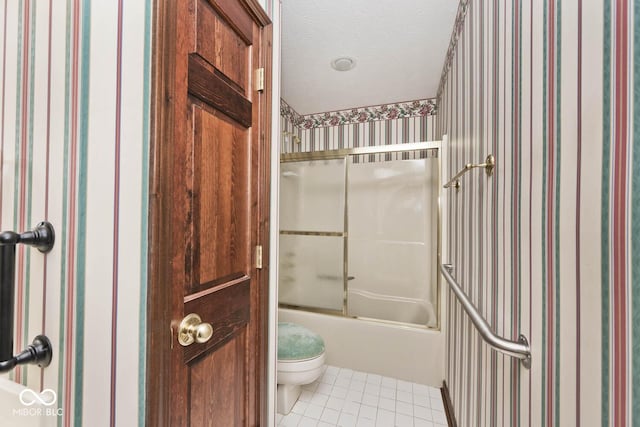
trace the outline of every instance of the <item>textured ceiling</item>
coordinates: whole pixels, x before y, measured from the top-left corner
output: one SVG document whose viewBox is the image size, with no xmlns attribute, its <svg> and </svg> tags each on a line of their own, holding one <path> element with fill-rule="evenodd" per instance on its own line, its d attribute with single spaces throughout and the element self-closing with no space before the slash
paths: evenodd
<svg viewBox="0 0 640 427">
<path fill-rule="evenodd" d="M 364 106 L 435 97 L 457 10 L 457 0 L 282 0 L 282 97 L 301 115 Z M 340 56 L 351 56 L 357 61 L 352 71 L 340 72 L 331 68 L 330 63 Z"/>
</svg>

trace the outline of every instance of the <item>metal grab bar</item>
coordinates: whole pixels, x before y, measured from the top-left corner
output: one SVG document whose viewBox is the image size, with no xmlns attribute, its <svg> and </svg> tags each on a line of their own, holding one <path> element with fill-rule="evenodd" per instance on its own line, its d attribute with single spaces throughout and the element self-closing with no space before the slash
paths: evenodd
<svg viewBox="0 0 640 427">
<path fill-rule="evenodd" d="M 24 364 L 35 364 L 43 368 L 50 364 L 52 357 L 52 347 L 48 337 L 39 334 L 26 349 L 14 356 L 13 351 L 13 346 L 15 291 L 15 265 L 16 245 L 25 244 L 36 248 L 43 253 L 47 253 L 53 248 L 55 237 L 53 226 L 47 222 L 41 222 L 33 230 L 21 233 L 6 231 L 0 233 L 0 373 L 8 372 L 16 366 Z"/>
<path fill-rule="evenodd" d="M 444 186 L 444 188 L 448 188 L 452 186 L 457 189 L 460 187 L 460 182 L 459 178 L 467 172 L 475 168 L 485 168 L 487 176 L 491 176 L 495 165 L 495 159 L 493 155 L 489 154 L 485 160 L 485 163 L 477 164 L 468 163 L 448 182 Z"/>
<path fill-rule="evenodd" d="M 523 366 L 528 370 L 531 366 L 531 356 L 530 347 L 527 339 L 524 335 L 520 335 L 518 341 L 514 341 L 508 340 L 495 334 L 487 322 L 478 311 L 451 274 L 453 267 L 451 264 L 441 264 L 441 271 L 443 275 L 481 336 L 491 347 L 500 352 L 521 360 Z"/>
</svg>

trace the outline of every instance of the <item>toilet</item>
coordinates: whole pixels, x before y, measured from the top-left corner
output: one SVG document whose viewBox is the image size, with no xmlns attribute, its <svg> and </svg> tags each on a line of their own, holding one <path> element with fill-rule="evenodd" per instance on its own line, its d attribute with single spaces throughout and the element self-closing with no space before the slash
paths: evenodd
<svg viewBox="0 0 640 427">
<path fill-rule="evenodd" d="M 302 385 L 309 384 L 315 381 L 322 375 L 325 359 L 325 348 L 323 338 L 307 328 L 293 323 L 279 322 L 278 327 L 278 350 L 277 373 L 277 412 L 284 415 L 289 413 L 300 396 Z"/>
</svg>

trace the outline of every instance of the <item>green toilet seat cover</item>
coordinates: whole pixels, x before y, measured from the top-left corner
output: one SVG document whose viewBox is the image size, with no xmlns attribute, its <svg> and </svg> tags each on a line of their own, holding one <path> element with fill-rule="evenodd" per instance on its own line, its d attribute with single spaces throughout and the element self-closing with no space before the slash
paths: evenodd
<svg viewBox="0 0 640 427">
<path fill-rule="evenodd" d="M 325 351 L 324 341 L 319 335 L 306 328 L 296 324 L 285 322 L 278 322 L 278 360 L 294 360 L 307 359 L 319 356 Z"/>
</svg>

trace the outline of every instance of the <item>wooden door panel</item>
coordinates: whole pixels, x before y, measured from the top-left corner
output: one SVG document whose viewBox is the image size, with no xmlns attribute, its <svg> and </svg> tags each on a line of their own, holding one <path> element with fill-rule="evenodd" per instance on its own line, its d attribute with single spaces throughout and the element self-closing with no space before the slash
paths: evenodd
<svg viewBox="0 0 640 427">
<path fill-rule="evenodd" d="M 246 391 L 244 386 L 245 370 L 245 364 L 240 362 L 244 359 L 244 345 L 245 333 L 228 342 L 209 357 L 194 362 L 191 366 L 191 375 L 190 379 L 192 392 L 190 413 L 191 415 L 190 426 L 246 426 L 245 411 L 245 403 L 237 396 L 244 396 Z"/>
<path fill-rule="evenodd" d="M 197 98 L 211 106 L 223 112 L 246 127 L 252 127 L 252 103 L 239 92 L 234 89 L 227 81 L 217 74 L 214 67 L 209 64 L 197 54 L 189 54 L 188 81 L 188 88 L 189 94 Z"/>
<path fill-rule="evenodd" d="M 255 247 L 260 244 L 268 257 L 269 167 L 270 95 L 253 87 L 254 70 L 263 66 L 267 71 L 266 79 L 269 83 L 270 49 L 269 20 L 256 0 L 157 0 L 158 6 L 154 60 L 161 68 L 154 71 L 154 110 L 152 216 L 150 280 L 149 399 L 149 425 L 178 426 L 258 426 L 264 422 L 266 399 L 266 318 L 268 298 L 268 265 L 262 270 L 257 269 L 253 257 Z M 206 327 L 199 329 L 198 341 L 177 339 L 183 319 L 193 313 L 212 326 L 210 338 Z M 193 332 L 183 328 L 182 337 Z"/>
<path fill-rule="evenodd" d="M 196 13 L 197 17 L 196 40 L 195 52 L 212 65 L 231 81 L 242 93 L 246 93 L 249 84 L 247 76 L 250 50 L 248 43 L 216 13 L 206 0 L 198 0 Z"/>
<path fill-rule="evenodd" d="M 249 181 L 250 163 L 249 131 L 218 112 L 213 114 L 195 105 L 193 109 L 194 131 L 194 202 L 194 235 L 200 244 L 193 245 L 198 249 L 194 255 L 195 278 L 194 287 L 198 289 L 207 284 L 216 284 L 225 279 L 231 279 L 250 274 L 250 231 L 249 222 L 250 212 L 250 185 Z"/>
<path fill-rule="evenodd" d="M 211 5 L 225 17 L 225 20 L 237 33 L 241 37 L 249 44 L 253 43 L 254 39 L 254 33 L 255 21 L 249 14 L 246 8 L 239 1 L 219 0 L 207 0 Z"/>
<path fill-rule="evenodd" d="M 203 344 L 193 345 L 184 348 L 184 363 L 189 362 L 196 358 L 200 357 L 218 349 L 221 345 L 243 333 L 250 320 L 250 285 L 251 281 L 247 275 L 185 297 L 185 313 L 195 313 L 201 316 L 202 320 L 213 325 L 213 335 L 210 340 Z"/>
</svg>

